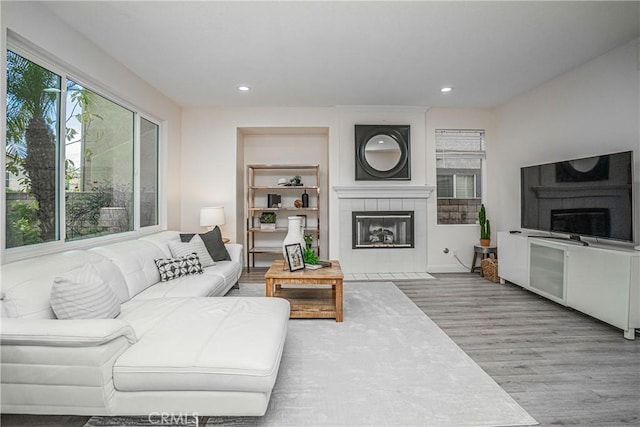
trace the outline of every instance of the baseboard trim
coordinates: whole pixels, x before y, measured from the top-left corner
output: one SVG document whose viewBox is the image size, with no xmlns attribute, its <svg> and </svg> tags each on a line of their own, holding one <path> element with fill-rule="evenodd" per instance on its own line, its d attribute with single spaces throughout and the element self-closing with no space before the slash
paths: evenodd
<svg viewBox="0 0 640 427">
<path fill-rule="evenodd" d="M 465 268 L 458 263 L 451 264 L 442 264 L 428 265 L 426 270 L 430 273 L 462 273 L 469 272 L 469 270 Z"/>
</svg>

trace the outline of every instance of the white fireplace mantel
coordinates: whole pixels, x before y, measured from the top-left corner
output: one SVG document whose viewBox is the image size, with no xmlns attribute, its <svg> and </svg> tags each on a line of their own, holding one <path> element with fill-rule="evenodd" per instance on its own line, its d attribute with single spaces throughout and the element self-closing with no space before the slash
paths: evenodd
<svg viewBox="0 0 640 427">
<path fill-rule="evenodd" d="M 356 186 L 332 186 L 339 199 L 365 199 L 369 198 L 382 199 L 391 198 L 414 199 L 428 199 L 436 187 L 431 185 L 418 186 L 416 185 L 360 185 Z"/>
</svg>

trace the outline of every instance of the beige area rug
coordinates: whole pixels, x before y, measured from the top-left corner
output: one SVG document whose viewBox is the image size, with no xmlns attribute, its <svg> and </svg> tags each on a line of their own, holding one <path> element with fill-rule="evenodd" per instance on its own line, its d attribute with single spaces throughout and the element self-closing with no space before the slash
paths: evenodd
<svg viewBox="0 0 640 427">
<path fill-rule="evenodd" d="M 392 282 L 349 282 L 344 285 L 344 323 L 321 319 L 293 319 L 289 321 L 288 334 L 278 377 L 267 412 L 264 417 L 203 417 L 200 421 L 208 426 L 461 426 L 517 426 L 538 424 L 535 420 L 523 409 L 406 296 Z M 249 285 L 233 291 L 231 295 L 264 296 L 264 284 Z M 123 417 L 109 425 L 108 417 L 92 417 L 87 426 L 123 425 Z"/>
</svg>

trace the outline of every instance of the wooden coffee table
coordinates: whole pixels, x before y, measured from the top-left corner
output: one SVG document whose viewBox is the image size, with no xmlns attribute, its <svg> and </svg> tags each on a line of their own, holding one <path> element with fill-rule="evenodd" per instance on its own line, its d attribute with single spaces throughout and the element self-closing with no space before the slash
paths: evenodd
<svg viewBox="0 0 640 427">
<path fill-rule="evenodd" d="M 307 269 L 291 272 L 285 265 L 283 260 L 276 260 L 265 275 L 266 297 L 280 297 L 289 300 L 291 309 L 290 318 L 335 318 L 337 322 L 343 322 L 343 274 L 338 261 L 331 260 L 332 266 L 314 270 Z"/>
</svg>

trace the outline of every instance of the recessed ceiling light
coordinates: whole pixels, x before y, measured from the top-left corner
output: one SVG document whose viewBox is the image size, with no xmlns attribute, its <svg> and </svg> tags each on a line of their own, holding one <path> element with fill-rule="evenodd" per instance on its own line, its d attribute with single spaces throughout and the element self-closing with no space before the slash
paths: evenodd
<svg viewBox="0 0 640 427">
<path fill-rule="evenodd" d="M 451 87 L 442 87 L 441 90 L 442 93 L 447 93 L 452 91 L 454 89 Z"/>
<path fill-rule="evenodd" d="M 252 89 L 249 86 L 245 85 L 239 85 L 237 88 L 239 91 L 244 92 L 250 91 Z"/>
</svg>

